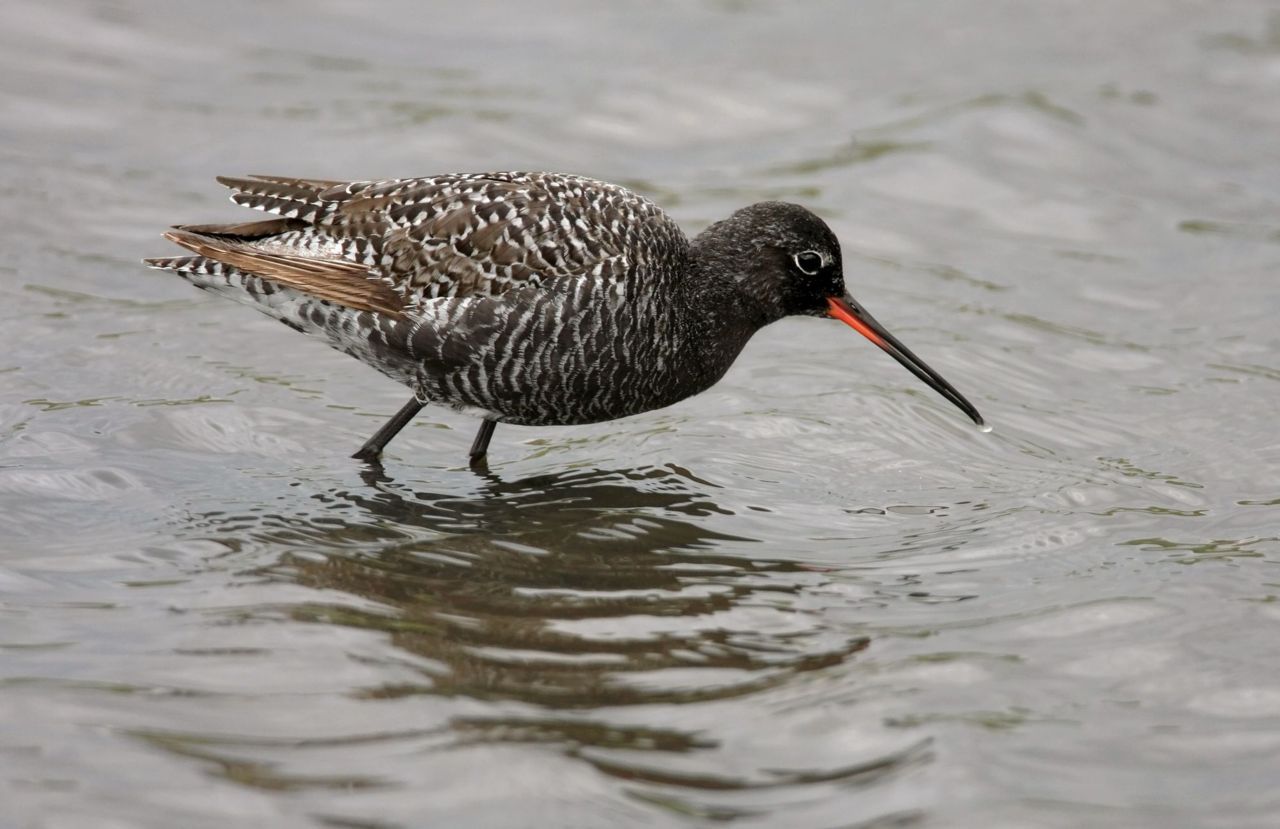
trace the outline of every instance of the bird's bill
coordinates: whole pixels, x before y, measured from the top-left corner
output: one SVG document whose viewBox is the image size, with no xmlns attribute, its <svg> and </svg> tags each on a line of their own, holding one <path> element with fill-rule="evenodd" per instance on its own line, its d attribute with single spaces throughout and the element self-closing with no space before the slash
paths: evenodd
<svg viewBox="0 0 1280 829">
<path fill-rule="evenodd" d="M 985 422 L 975 407 L 949 383 L 904 345 L 850 297 L 841 298 L 833 297 L 828 298 L 828 315 L 845 323 L 860 333 L 900 363 L 916 376 L 956 406 L 981 427 Z"/>
</svg>

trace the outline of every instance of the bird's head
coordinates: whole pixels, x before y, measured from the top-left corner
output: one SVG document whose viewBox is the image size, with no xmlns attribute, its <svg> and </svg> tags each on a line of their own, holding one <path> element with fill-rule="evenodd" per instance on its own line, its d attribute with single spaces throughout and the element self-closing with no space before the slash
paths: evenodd
<svg viewBox="0 0 1280 829">
<path fill-rule="evenodd" d="M 761 326 L 790 315 L 830 317 L 849 325 L 895 359 L 981 426 L 984 421 L 976 409 L 952 386 L 884 328 L 845 289 L 840 242 L 825 222 L 806 208 L 794 204 L 774 201 L 757 203 L 738 210 L 728 218 L 707 228 L 694 242 L 695 251 L 705 267 L 734 277 L 745 302 L 750 304 Z"/>
</svg>

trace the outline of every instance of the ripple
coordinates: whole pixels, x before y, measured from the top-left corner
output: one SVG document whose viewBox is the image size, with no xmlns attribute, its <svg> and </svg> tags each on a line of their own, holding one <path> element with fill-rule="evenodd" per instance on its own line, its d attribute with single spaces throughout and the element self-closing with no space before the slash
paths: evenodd
<svg viewBox="0 0 1280 829">
<path fill-rule="evenodd" d="M 211 409 L 202 406 L 176 409 L 167 413 L 163 418 L 171 433 L 170 440 L 190 449 L 209 452 L 226 453 L 244 452 L 278 457 L 295 456 L 305 453 L 302 444 L 295 440 L 281 436 L 271 427 L 273 422 L 297 420 L 301 417 L 291 412 L 271 411 L 248 412 L 241 407 L 222 406 Z M 165 435 L 153 435 L 152 440 L 163 439 Z"/>
<path fill-rule="evenodd" d="M 1099 219 L 1087 206 L 1073 202 L 1043 198 L 1029 199 L 1026 194 L 998 179 L 952 160 L 936 156 L 915 158 L 910 165 L 868 176 L 868 188 L 884 194 L 940 207 L 960 209 L 979 213 L 994 227 L 1013 233 L 1038 235 L 1080 243 L 1094 241 L 1100 238 Z"/>
<path fill-rule="evenodd" d="M 1074 637 L 1089 634 L 1094 634 L 1114 628 L 1146 621 L 1166 615 L 1167 611 L 1149 602 L 1135 601 L 1106 601 L 1049 613 L 1039 618 L 1024 622 L 1013 629 L 1019 635 L 1036 638 Z"/>
<path fill-rule="evenodd" d="M 1272 719 L 1280 717 L 1280 687 L 1246 687 L 1220 690 L 1195 696 L 1187 702 L 1190 709 L 1225 718 L 1268 718 Z"/>
<path fill-rule="evenodd" d="M 0 492 L 13 496 L 23 496 L 86 502 L 107 501 L 126 497 L 133 490 L 147 490 L 145 484 L 132 472 L 120 468 L 58 469 L 15 468 L 5 469 L 0 468 Z"/>
</svg>

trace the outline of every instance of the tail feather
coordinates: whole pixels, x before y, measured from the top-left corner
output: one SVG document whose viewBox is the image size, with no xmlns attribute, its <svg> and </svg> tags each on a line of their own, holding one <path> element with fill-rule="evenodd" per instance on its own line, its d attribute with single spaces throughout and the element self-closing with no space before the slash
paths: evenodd
<svg viewBox="0 0 1280 829">
<path fill-rule="evenodd" d="M 223 263 L 205 256 L 181 256 L 177 257 L 166 257 L 146 258 L 141 261 L 150 268 L 170 271 L 184 275 L 222 275 L 226 267 Z"/>
<path fill-rule="evenodd" d="M 404 340 L 411 328 L 388 316 L 355 309 L 309 295 L 299 290 L 244 271 L 231 265 L 203 255 L 144 259 L 149 267 L 175 272 L 198 288 L 252 307 L 300 332 L 320 336 L 332 347 L 373 366 L 392 379 L 413 386 L 416 381 L 415 367 L 405 355 Z"/>
<path fill-rule="evenodd" d="M 284 315 L 290 313 L 285 307 L 301 299 L 309 299 L 305 294 L 289 289 L 220 261 L 203 255 L 143 259 L 144 263 L 150 267 L 176 273 L 197 287 L 254 307 L 272 317 L 286 321 Z"/>
</svg>

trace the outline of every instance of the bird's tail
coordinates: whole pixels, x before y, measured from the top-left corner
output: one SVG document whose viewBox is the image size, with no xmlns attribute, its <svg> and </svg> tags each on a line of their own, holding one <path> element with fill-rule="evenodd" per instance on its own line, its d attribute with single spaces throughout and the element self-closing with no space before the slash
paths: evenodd
<svg viewBox="0 0 1280 829">
<path fill-rule="evenodd" d="M 248 305 L 298 331 L 319 336 L 334 348 L 372 365 L 393 379 L 412 386 L 416 383 L 414 367 L 405 357 L 402 346 L 408 327 L 377 314 L 355 309 L 317 298 L 301 291 L 244 271 L 232 265 L 201 255 L 143 259 L 144 264 L 150 267 L 175 273 L 201 289 Z"/>
<path fill-rule="evenodd" d="M 144 264 L 152 268 L 174 272 L 197 287 L 250 306 L 297 329 L 311 331 L 305 323 L 309 316 L 305 311 L 305 295 L 206 256 L 196 255 L 143 259 Z"/>
</svg>

